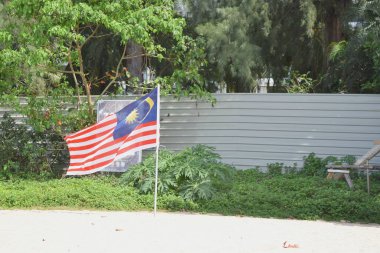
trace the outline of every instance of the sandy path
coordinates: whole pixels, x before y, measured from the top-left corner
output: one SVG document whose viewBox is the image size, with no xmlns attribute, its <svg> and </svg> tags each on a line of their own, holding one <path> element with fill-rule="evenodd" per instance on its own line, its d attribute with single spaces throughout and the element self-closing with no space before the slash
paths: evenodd
<svg viewBox="0 0 380 253">
<path fill-rule="evenodd" d="M 0 211 L 0 253 L 44 253 L 79 252 L 103 253 L 123 252 L 144 253 L 155 252 L 172 253 L 189 252 L 193 253 L 210 252 L 226 253 L 241 252 L 312 252 L 357 253 L 362 252 L 371 253 L 380 252 L 380 225 L 364 225 L 328 222 L 268 219 L 237 217 L 160 213 L 155 217 L 150 213 L 70 211 Z M 298 244 L 300 248 L 282 248 L 284 240 L 292 244 Z"/>
</svg>

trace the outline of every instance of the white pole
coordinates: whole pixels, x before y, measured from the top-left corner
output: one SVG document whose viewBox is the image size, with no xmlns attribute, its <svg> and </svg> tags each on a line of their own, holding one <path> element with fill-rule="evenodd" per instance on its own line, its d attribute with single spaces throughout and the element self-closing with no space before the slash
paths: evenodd
<svg viewBox="0 0 380 253">
<path fill-rule="evenodd" d="M 157 209 L 157 200 L 158 182 L 158 157 L 159 153 L 160 137 L 160 87 L 158 84 L 157 91 L 157 125 L 156 142 L 157 146 L 156 147 L 156 159 L 155 178 L 155 182 L 154 201 L 154 215 L 156 215 Z"/>
</svg>

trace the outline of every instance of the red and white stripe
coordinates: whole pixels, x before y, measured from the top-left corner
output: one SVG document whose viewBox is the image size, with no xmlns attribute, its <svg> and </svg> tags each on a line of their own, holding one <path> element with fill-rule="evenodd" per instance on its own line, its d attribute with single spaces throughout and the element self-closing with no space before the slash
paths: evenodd
<svg viewBox="0 0 380 253">
<path fill-rule="evenodd" d="M 81 175 L 90 174 L 101 170 L 111 164 L 115 161 L 126 156 L 147 148 L 152 148 L 157 146 L 157 122 L 155 121 L 139 125 L 136 129 L 126 136 L 115 140 L 113 138 L 113 132 L 117 123 L 117 119 L 115 114 L 112 114 L 96 124 L 70 135 L 65 137 L 70 153 L 70 165 L 67 171 L 67 175 Z"/>
</svg>

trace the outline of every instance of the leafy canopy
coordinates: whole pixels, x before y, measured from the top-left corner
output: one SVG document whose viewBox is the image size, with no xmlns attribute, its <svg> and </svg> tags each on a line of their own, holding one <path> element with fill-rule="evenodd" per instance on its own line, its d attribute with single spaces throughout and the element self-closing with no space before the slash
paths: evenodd
<svg viewBox="0 0 380 253">
<path fill-rule="evenodd" d="M 185 20 L 174 13 L 172 0 L 121 0 L 117 1 L 97 0 L 84 1 L 70 0 L 14 0 L 7 3 L 5 14 L 7 18 L 14 17 L 5 27 L 0 27 L 0 66 L 1 86 L 8 87 L 14 84 L 19 85 L 30 86 L 34 83 L 35 77 L 43 78 L 46 84 L 57 84 L 61 82 L 63 75 L 69 74 L 76 86 L 78 95 L 83 88 L 88 98 L 88 103 L 92 104 L 90 96 L 94 87 L 101 87 L 102 91 L 108 81 L 109 86 L 115 84 L 116 80 L 122 76 L 127 60 L 143 56 L 147 62 L 151 59 L 156 59 L 160 62 L 165 62 L 173 67 L 171 72 L 157 78 L 157 82 L 161 82 L 167 90 L 171 89 L 175 80 L 179 81 L 187 74 L 187 84 L 195 86 L 200 83 L 197 71 L 204 62 L 198 55 L 203 53 L 197 49 L 195 42 L 189 37 L 184 35 Z M 87 68 L 85 62 L 89 62 L 92 56 L 84 53 L 84 49 L 89 45 L 107 37 L 109 41 L 116 40 L 124 50 L 122 54 L 118 55 L 114 65 L 102 76 L 94 76 L 94 72 Z M 133 55 L 133 52 L 127 52 L 127 45 L 130 41 L 142 47 L 142 55 Z M 53 74 L 58 75 L 56 79 L 50 81 L 48 77 Z M 172 43 L 165 43 L 158 37 L 164 37 Z M 112 49 L 110 55 L 115 56 Z"/>
<path fill-rule="evenodd" d="M 187 1 L 191 14 L 189 18 L 190 24 L 194 26 L 197 33 L 206 39 L 208 59 L 211 64 L 209 72 L 212 79 L 218 82 L 228 82 L 230 91 L 242 92 L 253 91 L 256 87 L 256 79 L 264 77 L 274 77 L 277 81 L 287 75 L 290 68 L 294 68 L 304 73 L 314 64 L 313 60 L 316 55 L 313 42 L 316 35 L 317 19 L 317 8 L 312 0 L 302 1 L 291 1 L 287 0 L 275 1 L 252 0 L 244 1 L 231 0 L 219 1 L 210 0 L 202 1 Z"/>
</svg>

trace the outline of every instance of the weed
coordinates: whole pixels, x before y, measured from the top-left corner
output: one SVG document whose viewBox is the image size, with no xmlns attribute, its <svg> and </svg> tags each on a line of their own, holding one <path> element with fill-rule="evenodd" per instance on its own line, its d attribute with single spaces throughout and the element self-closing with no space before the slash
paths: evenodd
<svg viewBox="0 0 380 253">
<path fill-rule="evenodd" d="M 229 187 L 234 170 L 231 166 L 224 164 L 219 161 L 220 157 L 217 153 L 215 153 L 213 148 L 202 145 L 198 145 L 193 147 L 185 149 L 178 153 L 174 153 L 167 150 L 161 150 L 159 157 L 159 169 L 158 192 L 163 193 L 173 192 L 187 200 L 208 199 L 212 197 L 218 189 L 225 189 Z M 140 164 L 134 166 L 122 176 L 121 181 L 125 184 L 133 185 L 142 193 L 152 193 L 154 189 L 154 180 L 155 158 L 153 154 L 148 157 Z"/>
</svg>

